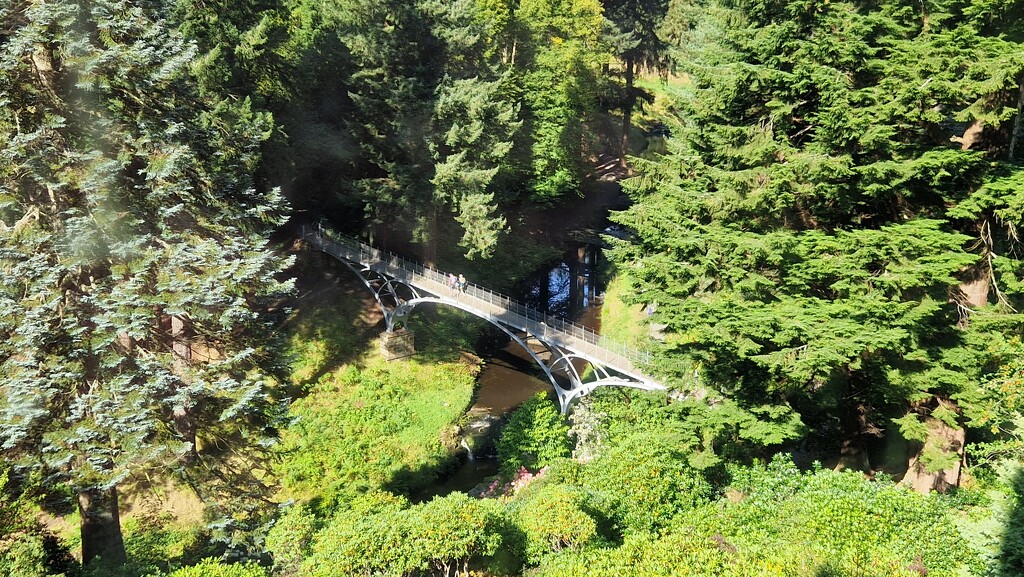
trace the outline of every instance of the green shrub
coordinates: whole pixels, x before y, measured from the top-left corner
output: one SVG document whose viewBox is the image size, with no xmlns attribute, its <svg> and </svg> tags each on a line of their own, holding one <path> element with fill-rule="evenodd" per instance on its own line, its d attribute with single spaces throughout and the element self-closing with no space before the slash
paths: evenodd
<svg viewBox="0 0 1024 577">
<path fill-rule="evenodd" d="M 779 456 L 769 465 L 734 470 L 736 481 L 728 493 L 730 498 L 718 506 L 702 508 L 688 515 L 677 518 L 671 530 L 708 537 L 718 535 L 740 554 L 746 563 L 787 568 L 785 574 L 802 576 L 825 575 L 919 575 L 918 568 L 925 570 L 930 577 L 969 574 L 979 568 L 978 560 L 958 531 L 944 499 L 915 493 L 885 479 L 871 480 L 856 472 L 834 472 L 829 470 L 799 471 L 788 458 Z"/>
<path fill-rule="evenodd" d="M 27 496 L 35 489 L 31 481 L 23 483 L 18 487 L 19 491 L 12 490 L 8 483 L 8 470 L 0 470 L 0 575 L 7 577 L 43 577 L 53 575 L 63 575 L 73 570 L 77 565 L 67 547 L 37 521 L 34 508 L 29 504 Z M 15 492 L 20 496 L 14 497 Z"/>
<path fill-rule="evenodd" d="M 159 570 L 168 571 L 181 566 L 195 563 L 206 557 L 218 554 L 209 544 L 209 536 L 203 526 L 183 526 L 169 513 L 162 514 L 147 514 L 126 518 L 122 522 L 122 530 L 126 552 L 129 562 L 127 574 L 139 574 Z"/>
<path fill-rule="evenodd" d="M 736 482 L 720 502 L 698 506 L 676 517 L 658 533 L 627 533 L 621 546 L 596 545 L 542 558 L 536 577 L 651 575 L 738 577 L 901 577 L 947 577 L 988 574 L 1003 577 L 1021 574 L 1007 564 L 1003 573 L 986 572 L 959 533 L 944 499 L 917 494 L 886 481 L 867 480 L 860 474 L 819 470 L 802 473 L 786 458 L 777 458 L 768 466 L 734 469 Z"/>
<path fill-rule="evenodd" d="M 292 506 L 282 513 L 268 532 L 265 543 L 267 551 L 273 556 L 275 575 L 282 577 L 297 575 L 303 559 L 310 554 L 312 539 L 318 524 L 316 518 L 301 506 Z"/>
<path fill-rule="evenodd" d="M 1004 530 L 998 560 L 999 570 L 998 577 L 1006 577 L 1024 575 L 1024 466 L 1018 465 L 1009 481 L 1012 505 L 1004 521 Z"/>
<path fill-rule="evenodd" d="M 625 440 L 620 444 L 606 450 L 596 459 L 587 464 L 582 481 L 583 487 L 591 494 L 594 505 L 615 522 L 615 530 L 624 534 L 635 532 L 653 532 L 666 525 L 674 516 L 709 501 L 713 489 L 701 472 L 690 466 L 686 455 L 681 454 L 666 439 L 654 434 L 639 434 Z"/>
<path fill-rule="evenodd" d="M 527 561 L 531 563 L 538 563 L 544 556 L 554 553 L 579 550 L 594 542 L 598 536 L 596 521 L 584 509 L 585 499 L 580 492 L 567 485 L 546 483 L 534 490 L 529 491 L 523 499 L 516 504 L 516 524 L 523 534 L 523 552 Z"/>
<path fill-rule="evenodd" d="M 0 537 L 0 574 L 9 577 L 45 577 L 51 574 L 45 569 L 47 556 L 42 536 L 35 534 L 21 532 L 7 534 Z"/>
<path fill-rule="evenodd" d="M 503 427 L 496 446 L 502 472 L 510 478 L 521 466 L 534 471 L 543 467 L 555 459 L 570 456 L 571 444 L 568 434 L 569 426 L 565 418 L 560 414 L 556 404 L 543 393 L 539 393 L 524 403 L 510 415 L 507 424 Z"/>
<path fill-rule="evenodd" d="M 182 568 L 170 573 L 167 577 L 269 577 L 269 573 L 265 569 L 254 564 L 232 564 L 226 563 L 208 557 L 196 565 Z"/>
<path fill-rule="evenodd" d="M 496 501 L 473 499 L 464 494 L 457 493 L 410 507 L 406 501 L 384 493 L 372 493 L 352 501 L 349 508 L 332 519 L 315 537 L 311 556 L 304 562 L 302 574 L 314 577 L 333 577 L 337 575 L 373 575 L 398 577 L 432 570 L 444 574 L 450 574 L 452 569 L 465 571 L 470 560 L 483 558 L 494 554 L 501 541 L 497 520 L 500 506 Z"/>
</svg>

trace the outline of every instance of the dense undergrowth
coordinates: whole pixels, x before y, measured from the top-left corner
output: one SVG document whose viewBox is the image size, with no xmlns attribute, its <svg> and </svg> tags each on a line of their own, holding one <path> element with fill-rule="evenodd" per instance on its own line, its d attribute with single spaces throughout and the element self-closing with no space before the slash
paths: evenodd
<svg viewBox="0 0 1024 577">
<path fill-rule="evenodd" d="M 472 398 L 475 365 L 458 352 L 470 349 L 461 312 L 421 310 L 411 323 L 420 353 L 401 362 L 383 362 L 373 342 L 353 335 L 371 335 L 378 329 L 350 321 L 361 295 L 331 293 L 326 305 L 290 321 L 293 357 L 291 421 L 275 450 L 278 512 L 261 530 L 244 563 L 225 562 L 210 527 L 177 524 L 170 515 L 135 516 L 124 522 L 126 545 L 134 561 L 116 572 L 87 567 L 85 575 L 204 577 L 314 577 L 340 575 L 449 575 L 453 574 L 562 576 L 635 574 L 811 577 L 1012 575 L 1021 497 L 1013 466 L 996 467 L 974 486 L 946 496 L 914 494 L 884 478 L 870 480 L 858 473 L 799 469 L 784 455 L 765 463 L 754 449 L 694 405 L 655 394 L 601 388 L 577 406 L 567 422 L 544 396 L 535 397 L 510 416 L 498 445 L 505 471 L 477 499 L 458 492 L 418 504 L 407 499 L 412 490 L 434 481 L 452 454 L 457 427 Z M 9 537 L 23 542 L 0 558 L 2 574 L 20 577 L 75 573 L 74 563 L 44 565 L 43 532 L 5 517 Z M 620 317 L 625 324 L 637 325 L 633 314 Z M 617 283 L 611 282 L 608 299 L 615 299 Z M 6 510 L 29 505 L 6 503 Z M 628 311 L 620 302 L 609 309 Z"/>
</svg>

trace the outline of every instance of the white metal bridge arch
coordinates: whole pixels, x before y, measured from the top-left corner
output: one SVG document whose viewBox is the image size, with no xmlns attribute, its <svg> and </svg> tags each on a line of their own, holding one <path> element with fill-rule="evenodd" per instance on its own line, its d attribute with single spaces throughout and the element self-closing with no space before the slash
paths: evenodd
<svg viewBox="0 0 1024 577">
<path fill-rule="evenodd" d="M 382 312 L 389 332 L 404 325 L 409 314 L 421 303 L 437 303 L 461 309 L 493 324 L 521 346 L 543 370 L 556 392 L 562 412 L 566 413 L 573 400 L 601 386 L 623 386 L 646 390 L 665 390 L 664 386 L 637 369 L 637 365 L 648 361 L 645 355 L 622 344 L 604 339 L 591 330 L 575 323 L 546 315 L 504 296 L 468 283 L 464 291 L 452 291 L 447 284 L 447 274 L 406 260 L 392 253 L 380 250 L 317 224 L 317 226 L 302 226 L 301 238 L 336 258 L 356 274 L 373 294 Z M 592 378 L 584 383 L 583 376 L 572 361 L 578 359 L 588 362 L 593 369 Z M 543 351 L 535 351 L 528 342 L 531 338 L 543 346 Z M 568 386 L 559 381 L 556 375 L 568 380 Z"/>
</svg>

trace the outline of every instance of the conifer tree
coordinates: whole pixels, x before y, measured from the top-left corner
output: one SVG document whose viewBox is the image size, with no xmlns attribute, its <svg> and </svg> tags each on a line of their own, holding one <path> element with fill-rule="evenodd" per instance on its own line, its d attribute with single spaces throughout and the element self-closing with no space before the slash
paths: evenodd
<svg viewBox="0 0 1024 577">
<path fill-rule="evenodd" d="M 427 242 L 427 261 L 433 260 L 432 247 L 437 240 L 439 213 L 450 212 L 464 232 L 461 244 L 469 257 L 490 254 L 506 221 L 496 213 L 498 201 L 491 183 L 506 163 L 512 137 L 519 127 L 517 107 L 507 98 L 503 85 L 507 82 L 484 52 L 486 26 L 472 1 L 371 2 L 366 0 L 347 0 L 341 3 L 340 35 L 353 60 L 355 70 L 349 82 L 352 111 L 347 124 L 362 148 L 362 177 L 354 181 L 355 194 L 363 201 L 369 222 L 380 230 L 412 230 L 412 240 Z"/>
<path fill-rule="evenodd" d="M 522 0 L 517 8 L 516 17 L 529 32 L 528 54 L 522 81 L 527 122 L 532 144 L 532 191 L 534 199 L 542 203 L 551 202 L 567 193 L 578 193 L 587 141 L 584 127 L 596 110 L 599 91 L 598 71 L 607 57 L 600 35 L 604 21 L 601 3 L 596 0 Z"/>
<path fill-rule="evenodd" d="M 263 437 L 266 417 L 273 412 L 268 387 L 277 363 L 276 345 L 268 326 L 267 309 L 289 286 L 277 279 L 288 262 L 269 251 L 266 235 L 281 222 L 283 205 L 278 193 L 255 191 L 251 177 L 272 120 L 243 100 L 201 96 L 190 68 L 197 50 L 166 26 L 155 3 L 108 0 L 87 3 L 32 0 L 6 4 L 0 11 L 0 245 L 0 448 L 19 468 L 40 470 L 50 484 L 66 484 L 79 496 L 83 561 L 124 562 L 125 555 L 119 527 L 117 486 L 130 476 L 155 469 L 175 469 L 203 459 L 199 446 L 217 423 L 227 423 L 253 440 Z"/>
<path fill-rule="evenodd" d="M 487 56 L 486 39 L 487 25 L 472 0 L 425 5 L 435 14 L 434 33 L 445 42 L 445 72 L 436 92 L 429 145 L 434 162 L 434 204 L 449 207 L 464 233 L 461 244 L 469 258 L 491 255 L 506 224 L 506 219 L 498 212 L 499 205 L 515 199 L 514 195 L 498 189 L 495 185 L 499 172 L 514 170 L 508 158 L 513 148 L 513 139 L 522 124 L 518 119 L 519 107 L 509 100 L 508 87 L 513 81 L 511 73 L 498 71 L 493 55 Z"/>
<path fill-rule="evenodd" d="M 1021 223 L 1018 165 L 1006 161 L 1023 63 L 1020 44 L 1009 40 L 982 15 L 981 3 L 953 2 L 923 12 L 902 4 L 770 2 L 751 4 L 717 3 L 684 37 L 687 59 L 680 62 L 694 83 L 679 93 L 680 117 L 667 159 L 640 164 L 647 173 L 632 184 L 637 204 L 617 219 L 637 232 L 634 244 L 620 243 L 615 255 L 636 282 L 637 300 L 657 304 L 656 320 L 667 325 L 662 366 L 682 378 L 696 367 L 721 389 L 742 402 L 792 404 L 817 425 L 842 428 L 850 438 L 878 432 L 909 411 L 925 414 L 940 400 L 954 399 L 980 381 L 1004 338 L 1021 330 L 1024 275 L 1016 232 Z"/>
<path fill-rule="evenodd" d="M 667 67 L 668 45 L 659 35 L 668 9 L 668 0 L 603 0 L 605 16 L 612 24 L 612 48 L 622 62 L 625 87 L 622 110 L 623 120 L 620 147 L 620 160 L 625 166 L 626 156 L 629 152 L 629 134 L 631 126 L 631 116 L 637 102 L 639 95 L 635 85 L 635 75 L 642 68 L 663 70 Z"/>
</svg>

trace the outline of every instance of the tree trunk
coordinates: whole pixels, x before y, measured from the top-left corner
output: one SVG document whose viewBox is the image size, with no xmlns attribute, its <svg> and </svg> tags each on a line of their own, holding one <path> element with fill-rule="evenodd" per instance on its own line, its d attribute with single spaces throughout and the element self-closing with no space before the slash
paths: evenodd
<svg viewBox="0 0 1024 577">
<path fill-rule="evenodd" d="M 918 450 L 911 456 L 906 475 L 900 483 L 922 494 L 927 494 L 934 490 L 941 493 L 959 485 L 964 454 L 965 430 L 961 427 L 952 427 L 932 417 L 926 417 L 925 422 L 928 427 L 928 437 L 924 443 L 918 443 Z M 939 452 L 955 456 L 954 462 L 949 466 L 941 469 L 929 471 L 922 459 L 923 454 L 930 448 L 934 454 Z"/>
<path fill-rule="evenodd" d="M 1015 120 L 1008 152 L 1008 160 L 1013 161 L 1016 156 L 1016 150 L 1018 145 L 1022 130 L 1024 130 L 1024 76 L 1021 77 L 1017 106 L 1018 113 Z"/>
<path fill-rule="evenodd" d="M 171 330 L 173 342 L 173 369 L 175 374 L 187 384 L 189 380 L 188 372 L 192 357 L 191 331 L 187 320 L 174 314 L 171 318 Z M 193 463 L 197 458 L 197 452 L 196 425 L 194 413 L 195 408 L 193 400 L 187 396 L 172 408 L 172 417 L 175 431 L 182 440 L 191 444 L 190 448 L 182 457 L 182 461 L 187 464 Z"/>
<path fill-rule="evenodd" d="M 627 56 L 624 61 L 625 67 L 626 93 L 626 100 L 623 111 L 623 122 L 620 148 L 620 164 L 624 169 L 627 165 L 626 157 L 629 152 L 629 135 L 631 124 L 631 114 L 635 103 L 634 88 L 634 69 L 635 65 L 632 57 Z"/>
<path fill-rule="evenodd" d="M 864 403 L 858 403 L 848 407 L 841 419 L 842 435 L 839 458 L 834 468 L 835 471 L 854 470 L 868 473 L 872 470 L 866 447 L 872 438 L 879 438 L 883 432 L 870 419 L 870 409 Z"/>
<path fill-rule="evenodd" d="M 427 217 L 427 237 L 423 249 L 423 264 L 428 268 L 433 268 L 436 266 L 437 254 L 437 245 L 439 225 L 438 224 L 438 207 L 435 205 L 429 209 Z"/>
<path fill-rule="evenodd" d="M 78 500 L 81 517 L 81 525 L 82 559 L 83 565 L 98 557 L 108 563 L 122 565 L 127 561 L 119 519 L 118 498 L 116 488 L 106 490 L 92 489 L 78 493 Z"/>
<path fill-rule="evenodd" d="M 31 57 L 32 64 L 38 80 L 42 84 L 45 93 L 49 98 L 53 106 L 59 110 L 63 110 L 63 104 L 56 90 L 57 82 L 55 78 L 56 74 L 51 49 L 49 46 L 38 42 L 34 47 Z"/>
</svg>

